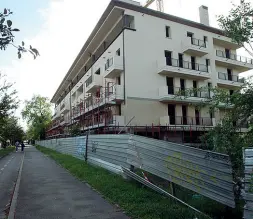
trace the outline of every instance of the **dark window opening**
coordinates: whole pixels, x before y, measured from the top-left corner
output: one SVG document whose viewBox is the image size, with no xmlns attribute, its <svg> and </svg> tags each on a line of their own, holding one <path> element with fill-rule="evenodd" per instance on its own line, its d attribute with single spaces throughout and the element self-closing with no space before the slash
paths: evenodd
<svg viewBox="0 0 253 219">
<path fill-rule="evenodd" d="M 232 70 L 231 69 L 227 69 L 227 80 L 232 81 Z"/>
<path fill-rule="evenodd" d="M 167 65 L 171 66 L 172 64 L 172 52 L 170 51 L 165 50 L 167 51 L 165 51 L 166 65 Z"/>
<path fill-rule="evenodd" d="M 196 70 L 196 58 L 193 56 L 191 56 L 191 64 L 192 70 Z"/>
<path fill-rule="evenodd" d="M 182 107 L 183 123 L 185 125 L 187 125 L 187 108 L 184 104 Z"/>
<path fill-rule="evenodd" d="M 119 48 L 116 52 L 116 55 L 119 56 L 120 56 L 120 50 Z"/>
<path fill-rule="evenodd" d="M 175 105 L 169 104 L 168 105 L 168 115 L 170 120 L 170 124 L 175 125 L 176 118 L 175 117 Z"/>
<path fill-rule="evenodd" d="M 226 58 L 230 58 L 230 50 L 229 49 L 225 49 L 225 54 Z"/>
<path fill-rule="evenodd" d="M 235 90 L 229 90 L 230 95 L 233 95 L 234 91 Z"/>
<path fill-rule="evenodd" d="M 196 121 L 196 125 L 200 125 L 200 113 L 198 109 L 195 109 L 195 115 Z"/>
<path fill-rule="evenodd" d="M 206 66 L 208 67 L 210 64 L 210 60 L 208 59 L 206 59 Z"/>
<path fill-rule="evenodd" d="M 208 82 L 208 97 L 210 98 L 211 97 L 211 93 L 212 83 Z"/>
<path fill-rule="evenodd" d="M 165 30 L 166 28 L 166 37 L 168 37 L 169 39 L 170 35 L 170 27 L 168 26 L 166 26 Z"/>
<path fill-rule="evenodd" d="M 173 78 L 169 77 L 166 77 L 166 79 L 168 90 L 168 94 L 174 94 L 174 85 Z"/>
<path fill-rule="evenodd" d="M 178 54 L 179 60 L 179 67 L 183 68 L 183 54 L 178 53 L 180 54 Z"/>
<path fill-rule="evenodd" d="M 180 79 L 180 87 L 181 91 L 184 91 L 185 89 L 185 80 L 184 79 Z"/>
<path fill-rule="evenodd" d="M 193 33 L 189 32 L 187 32 L 187 37 L 190 37 L 191 38 L 191 42 L 193 45 Z"/>
<path fill-rule="evenodd" d="M 119 112 L 119 116 L 123 115 L 122 114 L 121 105 L 118 106 Z"/>
<path fill-rule="evenodd" d="M 121 78 L 119 77 L 117 77 L 117 84 L 120 85 L 121 85 Z"/>
<path fill-rule="evenodd" d="M 197 97 L 197 81 L 193 81 L 193 87 L 194 89 L 193 88 L 194 97 Z"/>
<path fill-rule="evenodd" d="M 100 75 L 100 67 L 95 73 L 95 74 Z"/>
</svg>

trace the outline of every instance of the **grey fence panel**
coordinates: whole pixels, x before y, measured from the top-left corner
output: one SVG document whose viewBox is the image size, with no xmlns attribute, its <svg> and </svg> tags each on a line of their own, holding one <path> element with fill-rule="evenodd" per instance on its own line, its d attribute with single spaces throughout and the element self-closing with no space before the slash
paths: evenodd
<svg viewBox="0 0 253 219">
<path fill-rule="evenodd" d="M 90 135 L 88 139 L 88 161 L 92 158 L 99 159 L 119 166 L 123 166 L 129 168 L 130 166 L 127 162 L 127 157 L 128 143 L 129 135 L 112 135 L 108 134 L 110 135 Z"/>
<path fill-rule="evenodd" d="M 232 172 L 231 163 L 227 155 L 209 152 L 202 150 L 182 145 L 164 141 L 152 139 L 134 135 L 129 140 L 129 146 L 127 162 L 132 165 L 139 167 L 144 170 L 189 189 L 231 207 L 235 207 L 233 187 Z"/>
<path fill-rule="evenodd" d="M 244 158 L 244 162 L 245 172 L 244 170 L 245 176 L 245 193 L 244 198 L 245 202 L 244 211 L 244 218 L 247 219 L 252 219 L 253 217 L 253 148 L 246 148 L 248 149 L 244 149 L 244 154 L 243 152 Z"/>
<path fill-rule="evenodd" d="M 89 135 L 88 139 L 87 150 L 88 162 L 95 165 L 100 166 L 118 174 L 122 173 L 122 167 L 128 168 L 132 165 L 139 168 L 189 189 L 231 207 L 235 207 L 234 199 L 231 163 L 227 155 L 210 152 L 178 144 L 134 135 L 129 135 L 125 134 L 119 135 L 110 134 L 108 135 Z M 86 139 L 86 137 L 74 137 L 76 138 L 56 139 L 48 140 L 38 143 L 44 146 L 58 151 L 67 154 L 74 156 L 80 159 L 84 159 Z"/>
<path fill-rule="evenodd" d="M 36 144 L 58 151 L 58 152 L 66 154 L 71 155 L 79 159 L 85 160 L 86 144 L 86 136 L 80 136 L 82 137 L 63 138 L 59 139 L 55 139 L 40 141 L 36 141 Z"/>
</svg>

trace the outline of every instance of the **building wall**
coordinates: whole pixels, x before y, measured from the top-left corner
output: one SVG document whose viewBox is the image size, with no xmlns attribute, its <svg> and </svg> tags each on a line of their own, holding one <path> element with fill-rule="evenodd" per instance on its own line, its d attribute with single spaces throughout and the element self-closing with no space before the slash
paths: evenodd
<svg viewBox="0 0 253 219">
<path fill-rule="evenodd" d="M 207 48 L 208 54 L 201 57 L 196 56 L 196 63 L 205 65 L 208 58 L 210 64 L 209 69 L 210 79 L 205 80 L 201 79 L 197 79 L 197 87 L 206 87 L 210 81 L 213 87 L 217 87 L 218 76 L 218 72 L 227 72 L 226 67 L 215 65 L 216 50 L 220 50 L 225 51 L 225 48 L 213 44 L 213 37 L 217 38 L 217 34 L 212 33 L 170 21 L 165 20 L 130 10 L 125 10 L 125 14 L 134 16 L 134 19 L 136 31 L 129 30 L 125 29 L 96 62 L 93 66 L 81 79 L 71 91 L 71 95 L 75 94 L 80 86 L 84 86 L 84 93 L 79 93 L 78 97 L 72 99 L 72 106 L 75 106 L 82 96 L 83 99 L 87 94 L 85 90 L 85 82 L 91 74 L 94 74 L 100 67 L 100 74 L 102 78 L 105 75 L 105 64 L 107 59 L 115 56 L 118 49 L 121 51 L 120 57 L 125 56 L 124 71 L 120 76 L 121 80 L 121 84 L 125 85 L 125 94 L 126 98 L 121 107 L 121 113 L 125 118 L 126 125 L 130 119 L 135 115 L 135 119 L 130 124 L 143 126 L 152 124 L 159 125 L 161 117 L 168 116 L 168 103 L 163 103 L 159 101 L 159 88 L 167 86 L 166 76 L 158 74 L 158 69 L 166 64 L 164 50 L 172 51 L 172 59 L 178 59 L 178 54 L 182 53 L 186 43 L 191 39 L 187 36 L 187 32 L 194 33 L 194 38 L 202 40 L 207 36 Z M 187 116 L 191 117 L 195 117 L 195 107 L 187 104 Z M 185 88 L 193 88 L 193 79 L 183 76 L 181 78 L 185 79 Z M 173 102 L 176 106 L 176 116 L 182 116 L 182 104 Z M 200 109 L 200 116 L 210 118 L 210 114 L 208 108 Z M 116 79 L 102 79 L 101 86 L 105 87 L 107 82 L 116 82 Z M 180 87 L 180 77 L 174 77 L 174 87 Z M 165 27 L 170 26 L 170 37 L 167 38 L 165 34 Z M 191 56 L 184 53 L 184 61 L 191 62 Z M 215 112 L 215 117 L 220 118 L 219 112 Z M 238 71 L 233 69 L 233 74 L 238 74 Z M 230 51 L 235 54 L 235 50 Z"/>
</svg>

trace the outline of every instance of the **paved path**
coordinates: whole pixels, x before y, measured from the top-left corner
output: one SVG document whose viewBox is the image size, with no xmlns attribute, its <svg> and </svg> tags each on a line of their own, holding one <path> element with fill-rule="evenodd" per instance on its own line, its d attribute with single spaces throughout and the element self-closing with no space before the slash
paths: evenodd
<svg viewBox="0 0 253 219">
<path fill-rule="evenodd" d="M 19 152 L 17 153 L 11 153 L 10 155 L 3 157 L 5 158 L 0 159 L 0 219 L 2 219 L 6 218 L 5 215 L 4 211 L 6 207 L 10 200 L 12 192 L 13 192 L 15 183 L 17 179 L 19 167 L 20 167 L 21 159 L 23 155 L 23 153 Z"/>
<path fill-rule="evenodd" d="M 16 219 L 85 219 L 126 219 L 128 218 L 118 209 L 110 204 L 88 186 L 72 176 L 65 170 L 59 166 L 52 160 L 44 155 L 33 147 L 26 149 L 19 193 L 17 202 Z"/>
</svg>

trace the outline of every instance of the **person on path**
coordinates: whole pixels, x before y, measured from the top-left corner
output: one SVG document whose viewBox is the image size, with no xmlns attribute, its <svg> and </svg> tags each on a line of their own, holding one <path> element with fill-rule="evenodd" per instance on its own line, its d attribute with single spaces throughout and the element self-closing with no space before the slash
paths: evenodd
<svg viewBox="0 0 253 219">
<path fill-rule="evenodd" d="M 25 148 L 24 142 L 22 140 L 21 146 L 21 150 L 23 153 L 24 150 L 24 146 Z"/>
<path fill-rule="evenodd" d="M 16 148 L 16 153 L 18 151 L 18 147 L 20 143 L 19 143 L 17 140 L 15 144 Z"/>
</svg>

